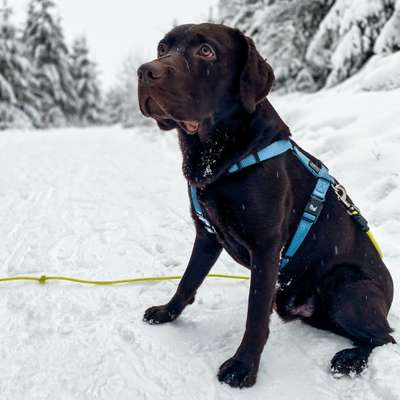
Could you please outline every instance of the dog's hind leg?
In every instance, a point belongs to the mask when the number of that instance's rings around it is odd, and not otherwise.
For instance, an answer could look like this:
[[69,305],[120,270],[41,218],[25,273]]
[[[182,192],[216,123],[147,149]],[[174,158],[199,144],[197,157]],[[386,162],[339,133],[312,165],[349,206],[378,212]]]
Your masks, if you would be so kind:
[[335,355],[331,362],[331,370],[336,375],[360,374],[367,365],[368,358],[373,348],[389,343],[395,343],[394,338],[390,335],[392,331],[387,320],[387,314],[392,300],[374,280],[363,278],[354,280],[355,274],[351,272],[347,274],[342,271],[328,277],[319,289],[321,304],[332,325],[331,330],[353,340],[355,347],[342,350]]

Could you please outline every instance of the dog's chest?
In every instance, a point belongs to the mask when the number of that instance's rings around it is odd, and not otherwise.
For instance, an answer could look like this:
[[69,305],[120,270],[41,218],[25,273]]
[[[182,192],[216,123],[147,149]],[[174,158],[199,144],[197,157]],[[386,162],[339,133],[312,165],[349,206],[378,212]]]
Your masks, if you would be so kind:
[[250,267],[250,247],[246,233],[247,223],[247,206],[245,201],[240,195],[234,196],[227,196],[226,193],[216,190],[211,189],[199,192],[199,202],[202,208],[204,215],[215,230],[215,234],[218,240],[230,256],[243,266]]

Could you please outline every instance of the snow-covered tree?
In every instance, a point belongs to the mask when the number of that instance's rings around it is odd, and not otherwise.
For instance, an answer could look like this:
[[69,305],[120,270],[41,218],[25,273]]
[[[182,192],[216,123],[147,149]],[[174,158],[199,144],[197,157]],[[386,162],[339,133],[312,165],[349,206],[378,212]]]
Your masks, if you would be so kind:
[[36,70],[41,98],[43,116],[45,125],[63,125],[76,114],[78,99],[74,87],[74,83],[71,73],[69,54],[67,46],[65,43],[60,21],[54,17],[53,12],[55,5],[53,0],[31,0],[28,11],[28,17],[24,31],[23,39],[27,47],[28,53]]
[[266,57],[273,66],[276,77],[276,86],[288,89],[312,90],[321,85],[315,78],[319,76],[305,59],[308,44],[318,28],[319,24],[328,12],[334,0],[270,0],[266,1],[258,0],[235,0],[231,2],[224,0],[220,0],[220,12],[223,22],[238,28],[253,38],[261,54]]
[[247,32],[250,30],[254,20],[254,15],[257,10],[265,7],[269,5],[270,1],[268,1],[266,5],[263,0],[220,0],[218,4],[218,10],[219,18],[221,23],[235,27],[243,31],[243,32]]
[[123,119],[124,100],[123,93],[121,89],[116,87],[112,87],[107,93],[105,99],[105,105],[106,123],[110,125],[118,124],[122,123]]
[[400,50],[400,0],[397,0],[394,5],[395,9],[392,15],[386,24],[383,28],[375,44],[374,51],[376,54],[385,53],[383,54],[393,53]]
[[[374,53],[375,44],[388,21],[392,17],[394,9],[394,0],[337,0],[327,16],[321,24],[318,31],[310,44],[307,54],[307,60],[312,64],[328,75],[326,85],[332,86],[344,80],[357,72]],[[384,38],[382,38],[378,47],[382,52],[384,48],[397,48],[400,32],[394,33],[396,26],[396,18],[389,25]]]
[[238,28],[247,34],[253,37],[261,53],[268,58],[274,68],[277,79],[276,86],[292,90],[311,90],[336,85],[359,71],[374,54],[389,54],[400,50],[400,0],[219,0],[219,15],[222,22]]
[[75,40],[72,47],[71,62],[71,70],[74,82],[76,92],[78,96],[79,100],[77,112],[77,119],[79,124],[88,125],[98,124],[102,121],[103,115],[102,117],[101,95],[95,63],[90,58],[86,38],[82,37]]
[[39,100],[34,91],[35,85],[33,71],[30,63],[25,54],[25,50],[22,42],[17,34],[17,30],[10,20],[11,10],[4,1],[3,6],[0,10],[0,129],[23,127],[40,126],[40,116],[39,111],[40,105]]
[[[138,103],[137,86],[137,69],[143,62],[137,57],[128,56],[125,60],[119,73],[116,85],[109,92],[106,100],[108,120],[112,123],[120,122],[125,127],[129,127],[147,122],[141,114]],[[119,120],[115,121],[118,116]]]

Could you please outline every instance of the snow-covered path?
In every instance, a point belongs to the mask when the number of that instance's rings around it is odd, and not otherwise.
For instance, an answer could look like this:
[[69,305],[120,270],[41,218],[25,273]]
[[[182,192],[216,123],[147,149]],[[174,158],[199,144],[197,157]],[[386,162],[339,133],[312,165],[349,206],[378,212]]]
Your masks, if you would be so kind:
[[[361,378],[336,380],[328,372],[329,361],[335,352],[349,345],[348,340],[296,323],[284,324],[274,315],[272,319],[272,333],[262,359],[258,381],[254,388],[239,391],[218,383],[215,375],[220,364],[232,355],[240,341],[245,322],[248,282],[208,280],[199,291],[196,303],[187,309],[180,319],[169,325],[149,326],[142,322],[143,311],[149,306],[166,302],[176,287],[176,282],[108,287],[94,287],[52,282],[43,286],[32,283],[10,283],[0,285],[0,313],[2,320],[0,335],[0,400],[53,399],[61,400],[108,399],[167,400],[240,399],[309,400],[342,399],[391,400],[400,399],[400,350],[394,344],[375,350],[368,369]],[[127,131],[106,129],[0,133],[0,275],[47,274],[106,279],[183,273],[194,237],[185,185],[180,169],[180,157],[173,133],[164,135],[153,129]],[[386,105],[379,103],[379,94],[343,95],[342,101],[334,94],[275,98],[275,104],[288,121],[299,143],[322,158],[348,189],[374,227],[395,280],[396,296],[390,316],[396,339],[400,340],[400,214],[398,206],[400,198],[400,117],[396,109],[386,106],[400,100],[400,91],[384,93]],[[214,272],[247,273],[224,255],[215,267]]]

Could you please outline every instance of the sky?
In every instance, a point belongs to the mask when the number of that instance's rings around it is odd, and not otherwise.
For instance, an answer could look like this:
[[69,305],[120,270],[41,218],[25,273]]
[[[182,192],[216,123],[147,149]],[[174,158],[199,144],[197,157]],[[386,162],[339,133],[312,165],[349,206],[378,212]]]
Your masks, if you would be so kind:
[[[208,17],[210,7],[217,5],[217,0],[98,0],[55,0],[62,19],[62,23],[67,41],[70,45],[74,37],[84,34],[87,38],[93,58],[98,63],[102,83],[105,90],[113,84],[125,58],[131,55],[136,56],[144,61],[149,60],[155,57],[157,43],[167,31],[171,29],[173,21],[180,23],[201,22]],[[13,8],[16,22],[24,21],[29,0],[8,0],[9,5]]]

